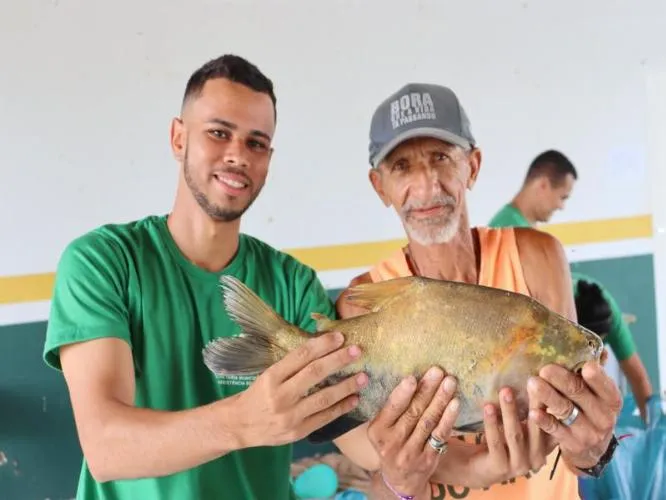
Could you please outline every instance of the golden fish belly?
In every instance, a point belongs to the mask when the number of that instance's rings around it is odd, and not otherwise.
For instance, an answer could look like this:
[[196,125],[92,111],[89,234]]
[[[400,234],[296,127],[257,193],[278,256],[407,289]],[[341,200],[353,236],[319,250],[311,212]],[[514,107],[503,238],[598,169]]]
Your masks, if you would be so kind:
[[[370,379],[368,386],[361,392],[361,402],[355,411],[354,417],[363,420],[371,419],[385,403],[391,392],[404,376],[413,374],[419,377],[431,366],[438,366],[457,378],[462,406],[456,427],[462,428],[481,419],[483,402],[497,400],[496,395],[492,394],[498,382],[508,377],[496,373],[510,352],[512,333],[516,330],[529,333],[537,330],[525,326],[528,315],[515,312],[511,314],[475,314],[467,308],[449,306],[433,308],[425,300],[421,307],[411,307],[399,314],[396,308],[366,315],[341,322],[338,328],[346,335],[348,343],[357,343],[364,353],[360,362],[351,367],[346,372],[366,371]],[[527,375],[517,377],[509,373],[513,387],[524,385]]]

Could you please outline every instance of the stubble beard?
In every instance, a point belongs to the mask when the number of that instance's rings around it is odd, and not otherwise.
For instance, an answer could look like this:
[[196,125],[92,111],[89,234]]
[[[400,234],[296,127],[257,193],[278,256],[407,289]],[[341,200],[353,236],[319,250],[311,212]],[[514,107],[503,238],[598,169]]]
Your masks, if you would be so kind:
[[[209,199],[198,186],[191,174],[191,168],[188,159],[188,154],[186,149],[183,164],[185,181],[193,196],[203,211],[214,220],[218,222],[231,222],[237,220],[247,211],[254,202],[262,189],[261,187],[254,192],[245,207],[236,210],[214,204]],[[231,172],[238,172],[233,168],[224,169]]]
[[459,217],[439,217],[439,221],[430,219],[420,223],[405,221],[404,225],[410,239],[423,246],[427,246],[432,245],[448,243],[454,238],[458,231],[459,227]]

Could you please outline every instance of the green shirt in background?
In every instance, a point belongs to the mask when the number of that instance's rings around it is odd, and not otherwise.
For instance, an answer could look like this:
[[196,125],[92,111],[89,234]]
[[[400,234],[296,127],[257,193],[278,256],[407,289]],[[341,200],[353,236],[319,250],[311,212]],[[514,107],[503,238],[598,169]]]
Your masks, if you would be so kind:
[[[132,348],[136,380],[136,406],[171,411],[193,408],[233,395],[245,389],[253,379],[218,381],[202,362],[202,349],[211,339],[238,333],[239,327],[226,315],[218,278],[223,274],[233,275],[246,284],[288,321],[312,333],[316,327],[309,314],[317,312],[333,318],[336,310],[313,270],[255,238],[241,234],[237,255],[221,273],[209,273],[186,260],[175,244],[166,225],[166,216],[151,216],[131,223],[102,226],[76,239],[65,249],[58,266],[44,350],[45,363],[61,370],[57,348],[65,344],[106,337],[123,339]],[[195,468],[165,477],[97,483],[83,460],[76,499],[151,500],[172,498],[180,500],[203,499],[285,500],[294,498],[290,483],[291,445],[274,447],[259,447],[237,451]]]
[[611,348],[618,361],[623,361],[627,359],[635,353],[636,349],[632,334],[628,326],[624,320],[622,312],[617,302],[607,289],[598,281],[591,277],[572,270],[571,274],[574,290],[574,295],[577,296],[578,284],[581,280],[596,284],[600,289],[611,310],[611,325],[608,333],[604,340]]
[[517,208],[510,204],[507,204],[497,212],[488,225],[490,227],[531,227],[531,224]]
[[[624,361],[634,354],[636,350],[632,334],[628,326],[623,319],[619,306],[608,290],[599,282],[588,276],[572,271],[572,277],[574,293],[575,298],[578,292],[578,281],[583,280],[597,284],[601,290],[603,296],[608,303],[612,311],[611,324],[611,328],[604,340],[611,348],[618,361]],[[489,227],[532,227],[525,217],[517,208],[510,204],[507,204],[498,211],[488,224]]]

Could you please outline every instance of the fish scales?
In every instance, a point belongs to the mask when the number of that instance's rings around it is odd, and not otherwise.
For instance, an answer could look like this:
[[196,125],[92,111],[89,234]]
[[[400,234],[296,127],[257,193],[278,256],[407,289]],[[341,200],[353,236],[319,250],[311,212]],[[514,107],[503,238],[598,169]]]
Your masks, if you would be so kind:
[[[454,428],[460,432],[477,432],[482,430],[483,403],[498,402],[498,391],[505,386],[515,389],[520,418],[527,418],[526,380],[545,364],[556,362],[574,370],[590,359],[599,359],[603,345],[596,334],[550,310],[529,296],[479,285],[417,277],[409,277],[359,285],[351,288],[346,300],[369,311],[365,314],[335,321],[314,313],[318,334],[333,330],[343,332],[347,344],[358,344],[364,353],[360,359],[318,385],[314,391],[361,371],[368,373],[369,383],[360,392],[359,405],[348,414],[312,434],[309,439],[314,442],[332,439],[375,416],[401,379],[410,374],[420,377],[430,366],[438,366],[457,378],[461,410]],[[264,304],[258,296],[234,277],[224,276],[222,280],[227,311],[242,327],[243,336],[215,339],[204,348],[204,362],[215,374],[258,374],[306,341],[310,335],[287,322]]]

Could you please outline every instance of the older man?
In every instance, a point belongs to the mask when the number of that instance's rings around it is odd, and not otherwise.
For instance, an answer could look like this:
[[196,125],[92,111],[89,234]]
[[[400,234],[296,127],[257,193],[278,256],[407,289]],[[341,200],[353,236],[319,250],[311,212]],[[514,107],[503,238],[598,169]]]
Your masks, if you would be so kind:
[[[528,228],[470,228],[466,195],[475,185],[481,167],[481,153],[472,134],[469,120],[456,95],[446,87],[424,84],[408,84],[384,100],[373,115],[370,131],[370,181],[383,204],[396,210],[406,231],[408,244],[351,281],[351,285],[413,275],[487,285],[530,295],[551,309],[575,321],[576,314],[568,265],[561,245],[551,235]],[[529,381],[530,413],[527,422],[518,421],[514,393],[502,387],[500,408],[485,406],[485,438],[469,436],[463,441],[448,440],[449,448],[432,477],[432,498],[444,498],[447,490],[458,499],[578,499],[577,475],[597,476],[611,458],[617,442],[612,431],[622,404],[619,391],[597,363],[587,363],[579,376],[558,366],[548,366]],[[377,496],[386,491],[387,498],[395,498],[396,491],[405,497],[418,492],[400,489],[411,468],[420,466],[395,444],[402,436],[374,423],[355,429],[335,441],[352,458],[352,442],[361,450],[363,434],[367,432],[376,454],[371,467],[382,471],[384,481],[376,480]],[[338,313],[345,317],[366,312],[346,305],[344,291],[337,302]],[[409,411],[416,420],[425,404],[413,404]],[[447,439],[432,430],[433,444]],[[555,467],[560,451],[565,467]],[[368,459],[361,451],[355,458]],[[446,343],[446,332],[442,332],[442,341]]]

